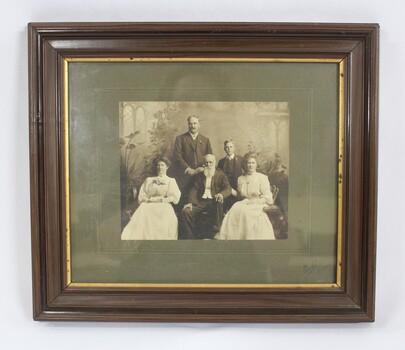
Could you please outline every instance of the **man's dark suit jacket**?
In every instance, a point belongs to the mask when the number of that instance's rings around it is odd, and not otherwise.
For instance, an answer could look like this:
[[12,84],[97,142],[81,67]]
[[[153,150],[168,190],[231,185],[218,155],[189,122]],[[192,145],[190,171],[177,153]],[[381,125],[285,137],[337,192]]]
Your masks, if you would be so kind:
[[208,138],[200,134],[197,135],[196,142],[193,140],[189,132],[183,134],[176,137],[173,156],[174,160],[173,175],[176,179],[178,185],[183,195],[187,198],[188,189],[193,178],[185,174],[185,170],[188,168],[195,169],[198,167],[203,166],[205,162],[203,157],[207,154],[212,154],[212,149]]
[[174,159],[179,170],[184,173],[187,168],[195,169],[196,168],[204,165],[204,156],[207,154],[212,154],[212,149],[208,138],[200,134],[197,135],[196,142],[195,144],[189,132],[183,134],[176,137],[174,148]]
[[[234,160],[235,160],[233,173],[232,174],[228,179],[232,188],[236,190],[237,190],[237,187],[238,179],[242,174],[242,167],[243,157],[239,156],[235,154]],[[219,161],[217,166],[220,170],[224,171],[225,169],[225,163],[226,157],[225,157],[220,160]]]
[[[216,170],[214,175],[211,181],[211,194],[214,200],[216,194],[223,194],[224,199],[231,195],[231,187],[226,176],[223,172]],[[194,177],[194,181],[189,193],[189,203],[192,203],[193,205],[197,205],[199,200],[201,200],[203,195],[205,191],[206,178],[203,172]]]

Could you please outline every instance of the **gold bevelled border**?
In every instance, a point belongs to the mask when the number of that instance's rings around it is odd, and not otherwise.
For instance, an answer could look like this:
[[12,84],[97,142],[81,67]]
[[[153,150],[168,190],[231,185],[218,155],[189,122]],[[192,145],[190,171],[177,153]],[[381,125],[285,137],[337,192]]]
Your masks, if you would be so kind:
[[290,63],[340,63],[342,60],[342,58],[200,58],[196,57],[186,58],[157,58],[129,57],[105,58],[83,57],[76,57],[72,58],[64,58],[68,62],[137,62],[249,62]]
[[286,288],[305,289],[309,288],[316,289],[338,288],[341,286],[337,284],[206,284],[198,283],[190,284],[170,283],[166,284],[152,283],[79,283],[71,282],[68,287],[77,288],[77,287],[84,288],[95,288],[99,287],[110,288],[203,288],[226,289],[236,288],[247,289],[281,289]]
[[[328,288],[332,289],[341,287],[342,277],[342,246],[343,224],[342,220],[343,216],[343,186],[344,140],[345,86],[345,60],[341,58],[150,58],[134,57],[112,58],[76,57],[72,58],[65,58],[63,64],[64,86],[64,108],[65,118],[64,122],[65,150],[65,178],[66,200],[65,204],[66,212],[66,286],[74,288],[192,288],[229,289],[233,288],[260,289],[283,289],[287,288],[302,289],[323,289]],[[336,283],[320,284],[200,284],[179,284],[173,283],[169,284],[147,283],[80,283],[72,282],[71,265],[70,217],[69,163],[69,90],[68,81],[69,75],[68,71],[70,62],[146,62],[247,62],[280,63],[339,63],[339,111],[338,150],[338,190],[337,206],[338,210],[337,229],[337,250],[336,273]]]
[[344,178],[343,173],[345,157],[344,148],[344,132],[345,102],[345,60],[342,60],[339,64],[339,123],[338,146],[338,213],[337,224],[338,228],[337,247],[337,271],[336,280],[338,285],[341,286],[342,282],[342,260],[343,218],[343,188]]
[[66,221],[65,225],[66,229],[65,235],[66,245],[66,282],[68,286],[71,282],[71,256],[70,225],[70,196],[69,161],[69,154],[70,156],[69,147],[69,101],[68,68],[68,61],[64,59],[63,64],[64,94],[63,95],[64,99],[64,103],[63,107],[64,111],[64,137],[65,145],[64,143],[65,150],[64,154],[65,164],[64,163],[65,169],[65,202],[66,214],[65,212]]

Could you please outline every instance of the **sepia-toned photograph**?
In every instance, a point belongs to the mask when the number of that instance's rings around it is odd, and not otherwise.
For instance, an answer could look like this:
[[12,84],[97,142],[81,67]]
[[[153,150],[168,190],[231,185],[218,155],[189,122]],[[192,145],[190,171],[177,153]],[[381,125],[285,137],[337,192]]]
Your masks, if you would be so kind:
[[289,106],[287,102],[185,102],[181,101],[165,102],[121,101],[119,105],[119,133],[121,208],[121,240],[275,240],[288,238],[288,184],[289,162]]

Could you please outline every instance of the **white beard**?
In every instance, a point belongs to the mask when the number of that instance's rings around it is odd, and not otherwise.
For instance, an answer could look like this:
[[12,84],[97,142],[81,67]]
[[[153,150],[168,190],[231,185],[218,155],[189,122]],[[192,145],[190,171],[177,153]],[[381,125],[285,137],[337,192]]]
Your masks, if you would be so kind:
[[204,174],[206,178],[209,177],[213,177],[215,173],[215,168],[210,169],[208,168],[204,168]]

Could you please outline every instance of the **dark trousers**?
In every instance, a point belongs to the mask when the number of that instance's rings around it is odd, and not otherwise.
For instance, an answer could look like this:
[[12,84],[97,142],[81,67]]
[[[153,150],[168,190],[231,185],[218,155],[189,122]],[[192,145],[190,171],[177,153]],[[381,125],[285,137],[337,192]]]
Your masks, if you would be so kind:
[[[207,238],[212,239],[217,231],[219,233],[223,218],[223,203],[216,202],[214,199],[200,199],[197,205],[193,205],[192,210],[188,208],[182,211],[182,239],[196,239]],[[198,229],[202,226],[206,226],[206,221],[208,220],[211,227],[203,229],[207,230],[207,233],[203,238]]]
[[235,197],[231,195],[232,196],[227,197],[224,202],[224,208],[226,214],[231,208],[238,200],[237,197]]

